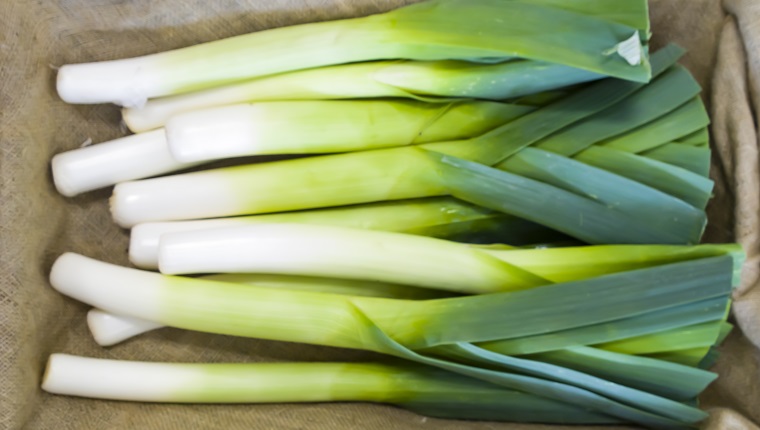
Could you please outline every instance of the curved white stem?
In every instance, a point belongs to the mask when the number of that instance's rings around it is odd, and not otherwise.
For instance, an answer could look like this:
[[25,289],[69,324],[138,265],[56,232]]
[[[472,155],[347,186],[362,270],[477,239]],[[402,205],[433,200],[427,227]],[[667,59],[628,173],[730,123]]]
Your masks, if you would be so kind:
[[111,346],[143,333],[163,327],[163,325],[154,322],[131,317],[122,316],[103,311],[96,309],[88,311],[87,318],[88,327],[96,342],[102,346]]
[[[126,268],[102,262],[77,254],[69,252],[60,256],[53,265],[50,275],[51,286],[61,293],[100,309],[119,315],[125,315],[150,321],[159,321],[162,314],[161,310],[160,289],[164,284],[164,277],[155,273]],[[104,291],[104,285],[112,287]]]
[[190,167],[201,163],[184,163],[176,161],[169,152],[164,131],[160,129],[145,133],[132,135],[54,155],[52,162],[52,170],[55,186],[61,194],[70,197],[85,192],[114,185],[121,182],[155,176]]

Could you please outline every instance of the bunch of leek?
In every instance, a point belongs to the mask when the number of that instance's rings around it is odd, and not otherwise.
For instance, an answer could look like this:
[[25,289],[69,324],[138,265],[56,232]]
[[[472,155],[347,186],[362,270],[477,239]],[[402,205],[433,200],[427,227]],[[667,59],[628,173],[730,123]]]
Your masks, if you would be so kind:
[[[627,1],[628,7],[621,10],[617,4],[582,1],[569,5],[558,2],[535,0],[430,0],[381,14],[359,18],[278,28],[137,58],[95,63],[64,66],[59,70],[57,88],[62,99],[70,103],[95,103],[112,102],[127,106],[140,106],[151,98],[188,92],[274,74],[340,64],[384,59],[435,60],[460,60],[472,62],[495,63],[518,59],[554,63],[605,75],[640,81],[649,80],[649,67],[641,37],[648,37],[649,27],[646,2],[641,0]],[[536,32],[537,28],[563,28],[562,32]]]
[[[163,274],[115,266],[70,253],[59,257],[51,272],[51,285],[62,293],[94,306],[87,317],[97,342],[109,346],[163,325],[215,333],[370,350],[403,359],[380,364],[188,364],[121,362],[53,354],[42,385],[48,392],[110,399],[169,402],[262,402],[377,401],[440,417],[558,423],[631,423],[662,429],[691,428],[707,415],[695,407],[695,398],[717,375],[707,371],[731,326],[726,321],[732,286],[737,285],[742,252],[734,245],[683,246],[699,242],[712,183],[708,178],[707,118],[693,78],[675,63],[683,52],[671,45],[649,57],[646,45],[649,32],[646,1],[550,0],[430,0],[380,15],[271,30],[139,58],[61,67],[58,78],[58,92],[68,103],[121,103],[126,124],[139,134],[55,156],[52,168],[57,189],[68,196],[117,183],[111,203],[115,221],[133,229],[129,255],[134,264]],[[127,182],[190,168],[221,158],[273,154],[319,154],[342,153]],[[167,275],[230,272],[194,278]],[[674,244],[577,246],[583,244]],[[563,32],[535,32],[548,26]]]
[[[714,376],[704,371],[651,358],[621,355],[613,350],[622,333],[632,350],[637,342],[646,344],[645,336],[659,336],[697,324],[724,320],[739,255],[727,248],[725,255],[651,266],[569,282],[539,286],[520,291],[420,301],[342,295],[278,289],[198,279],[172,277],[114,266],[73,254],[64,254],[54,265],[50,279],[54,287],[65,294],[112,313],[182,328],[234,335],[365,349],[384,353],[474,378],[511,390],[535,395],[614,419],[657,428],[684,428],[703,420],[705,413],[683,403],[699,394]],[[141,400],[174,400],[166,391],[135,393],[118,397],[92,379],[80,390],[68,388],[70,394]],[[227,396],[192,397],[185,401],[247,401],[252,395],[250,391],[223,390],[224,382],[232,377],[219,378],[220,392],[237,393]],[[54,392],[67,393],[66,384],[58,384],[56,366],[51,364],[46,385]],[[519,359],[502,351],[520,346],[532,353]],[[683,381],[665,386],[653,375],[670,375],[669,381]],[[719,332],[709,339],[713,343],[718,342]],[[547,347],[550,337],[558,347]],[[199,377],[205,374],[204,369],[197,369]],[[580,347],[593,344],[601,348]]]
[[[111,201],[116,222],[127,227],[143,222],[206,218],[307,209],[450,194],[471,203],[529,220],[589,243],[698,243],[706,220],[704,210],[712,189],[712,182],[700,173],[653,158],[642,152],[657,149],[657,145],[641,148],[615,142],[637,142],[649,127],[658,128],[669,117],[688,114],[692,124],[670,133],[686,137],[707,125],[703,107],[696,98],[700,89],[685,69],[671,65],[683,52],[671,46],[652,56],[654,80],[649,85],[606,79],[525,114],[477,138],[235,167],[118,184]],[[665,142],[660,144],[695,149],[692,144]]]

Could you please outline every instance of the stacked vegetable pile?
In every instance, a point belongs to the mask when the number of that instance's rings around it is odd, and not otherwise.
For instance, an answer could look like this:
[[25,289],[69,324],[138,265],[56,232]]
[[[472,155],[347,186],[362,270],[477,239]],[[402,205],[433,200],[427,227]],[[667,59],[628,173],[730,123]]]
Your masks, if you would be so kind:
[[[111,345],[162,326],[224,334],[369,350],[392,356],[386,363],[307,363],[191,364],[127,362],[53,354],[42,387],[52,393],[137,401],[222,403],[352,401],[385,402],[437,417],[553,423],[632,423],[653,428],[690,428],[705,418],[695,399],[717,375],[706,370],[717,360],[717,347],[732,328],[726,319],[744,255],[737,245],[698,245],[706,222],[705,207],[710,198],[708,120],[695,80],[677,62],[683,51],[672,45],[648,55],[649,26],[646,0],[429,0],[380,15],[276,29],[134,59],[64,66],[59,70],[58,92],[67,103],[121,103],[131,136],[57,155],[52,162],[56,187],[66,196],[114,185],[111,210],[118,225],[132,229],[129,257],[139,269],[120,267],[67,252],[52,267],[51,283],[59,292],[94,306],[87,319],[97,343]],[[319,155],[197,171],[147,179],[225,158],[273,154]]]

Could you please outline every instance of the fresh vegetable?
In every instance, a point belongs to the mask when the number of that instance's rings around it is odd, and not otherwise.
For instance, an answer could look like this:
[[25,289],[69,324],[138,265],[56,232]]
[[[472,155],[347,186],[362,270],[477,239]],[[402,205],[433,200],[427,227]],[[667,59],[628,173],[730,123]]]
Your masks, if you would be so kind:
[[549,229],[503,213],[486,209],[448,197],[431,198],[382,202],[342,207],[239,217],[190,221],[143,223],[131,228],[129,254],[131,262],[140,268],[153,269],[158,268],[158,249],[160,237],[166,233],[243,226],[262,223],[299,223],[337,226],[399,232],[476,243],[507,242],[516,246],[564,241],[567,237]]
[[447,418],[555,423],[618,423],[613,417],[526,393],[502,388],[495,385],[434,368],[406,363],[381,364],[367,363],[283,363],[205,364],[131,362],[80,357],[54,353],[49,359],[43,382],[43,389],[52,393],[95,398],[151,402],[194,403],[247,403],[357,401],[369,401],[393,404],[431,416]]

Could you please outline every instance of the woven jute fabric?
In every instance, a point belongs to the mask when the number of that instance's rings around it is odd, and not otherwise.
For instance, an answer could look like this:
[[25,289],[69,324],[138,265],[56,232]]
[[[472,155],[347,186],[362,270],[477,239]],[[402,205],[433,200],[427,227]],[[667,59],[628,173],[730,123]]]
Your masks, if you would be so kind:
[[[411,0],[240,0],[225,2],[150,0],[5,0],[0,3],[0,429],[170,429],[201,428],[254,429],[537,429],[557,427],[438,420],[424,417],[389,406],[366,404],[263,405],[162,405],[90,400],[45,394],[38,388],[46,359],[53,352],[132,360],[203,362],[364,360],[374,358],[368,353],[161,329],[109,349],[97,347],[84,326],[86,307],[54,292],[46,280],[53,259],[66,250],[125,265],[128,234],[112,224],[107,206],[108,189],[71,199],[60,197],[53,188],[48,165],[53,154],[76,147],[88,140],[99,142],[123,136],[118,108],[111,106],[69,106],[60,101],[54,93],[55,67],[63,64],[121,58],[151,53],[272,27],[370,14],[398,7]],[[712,242],[739,241],[748,253],[743,285],[736,293],[733,317],[739,328],[727,340],[715,370],[722,375],[703,396],[702,406],[712,413],[705,429],[753,429],[760,420],[760,263],[760,176],[758,165],[757,109],[760,104],[760,3],[755,0],[652,0],[651,7],[655,47],[674,41],[690,51],[682,61],[704,87],[703,96],[711,111],[716,195],[709,208],[710,223],[705,239]]]

